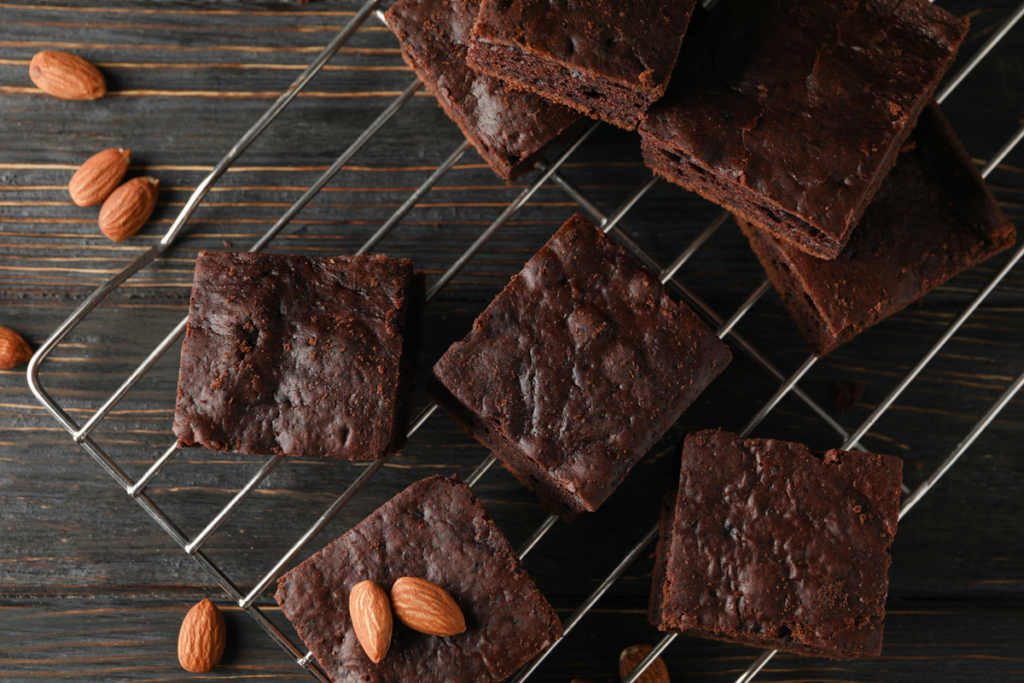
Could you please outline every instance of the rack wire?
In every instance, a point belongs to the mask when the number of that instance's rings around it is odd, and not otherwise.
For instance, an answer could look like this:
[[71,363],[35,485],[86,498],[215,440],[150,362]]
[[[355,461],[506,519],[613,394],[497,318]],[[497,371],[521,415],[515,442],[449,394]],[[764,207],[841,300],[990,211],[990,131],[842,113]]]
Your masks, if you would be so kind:
[[[184,332],[187,320],[182,319],[81,427],[48,393],[40,380],[41,365],[57,346],[110,293],[169,249],[211,188],[371,15],[383,21],[379,0],[368,0],[335,38],[201,182],[163,238],[90,295],[47,339],[28,364],[27,377],[32,393],[66,431],[125,490],[188,555],[300,665],[319,681],[330,681],[309,652],[304,653],[264,615],[255,602],[288,565],[383,466],[389,458],[378,459],[364,469],[246,595],[202,550],[203,545],[286,456],[271,457],[195,537],[190,539],[144,492],[179,450],[172,443],[138,480],[134,480],[90,437],[93,431]],[[730,217],[723,211],[665,268],[632,239],[619,223],[658,181],[654,175],[642,184],[611,215],[606,215],[559,170],[599,126],[596,122],[575,137],[553,161],[538,162],[539,173],[428,290],[427,301],[432,300],[541,187],[552,181],[598,223],[602,230],[631,252],[714,327],[718,336],[748,356],[781,386],[742,430],[746,436],[790,393],[842,438],[842,449],[861,448],[859,441],[1019,262],[1024,255],[1022,244],[912,369],[854,432],[850,434],[797,385],[819,358],[812,355],[787,377],[734,328],[771,287],[767,279],[730,315],[724,319],[679,278],[679,271]],[[410,83],[248,251],[261,252],[423,85],[418,79]],[[901,520],[966,451],[1024,385],[1024,371],[1015,378],[934,472],[912,492],[906,488],[899,514]],[[472,147],[467,140],[457,147],[355,253],[364,254],[373,250]],[[566,638],[656,536],[657,524],[648,530],[564,624]],[[1022,3],[942,90],[935,100],[943,102],[1024,15]],[[666,635],[624,681],[633,683],[674,640],[678,634]],[[981,172],[986,178],[1024,137],[1023,126],[989,160]],[[524,558],[559,520],[555,515],[549,516],[520,548],[517,555]],[[768,649],[753,661],[736,682],[749,683],[777,652]],[[560,643],[559,639],[519,672],[514,683],[524,683]],[[414,417],[407,435],[414,435],[438,408],[432,401]],[[492,453],[474,471],[466,482],[475,486],[497,460]]]

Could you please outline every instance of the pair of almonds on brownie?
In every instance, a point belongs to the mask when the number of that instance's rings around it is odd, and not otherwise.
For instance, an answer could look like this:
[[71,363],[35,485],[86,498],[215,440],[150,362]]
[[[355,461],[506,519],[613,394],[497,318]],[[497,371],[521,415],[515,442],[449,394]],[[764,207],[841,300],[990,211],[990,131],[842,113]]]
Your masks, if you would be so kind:
[[375,663],[382,662],[390,645],[392,630],[392,610],[399,621],[411,629],[431,635],[449,637],[466,631],[465,619],[455,600],[441,587],[427,580],[413,577],[401,577],[392,586],[390,600],[382,587],[371,580],[365,580],[353,586],[349,599],[349,610],[356,636],[370,660]]
[[117,243],[135,234],[146,222],[155,208],[159,189],[159,180],[149,176],[135,178],[123,184],[120,183],[128,169],[131,151],[119,147],[102,151],[88,159],[76,172],[69,183],[68,190],[73,202],[80,207],[93,206],[102,202],[99,218],[99,226],[104,235]]

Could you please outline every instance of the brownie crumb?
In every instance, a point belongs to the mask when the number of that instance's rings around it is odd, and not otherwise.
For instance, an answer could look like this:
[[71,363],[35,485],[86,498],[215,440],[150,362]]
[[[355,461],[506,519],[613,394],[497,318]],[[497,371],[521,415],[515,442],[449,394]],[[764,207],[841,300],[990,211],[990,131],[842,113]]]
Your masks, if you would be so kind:
[[866,390],[866,386],[863,382],[855,381],[852,382],[840,381],[835,383],[835,396],[833,404],[835,412],[839,415],[843,415],[853,408],[862,397]]

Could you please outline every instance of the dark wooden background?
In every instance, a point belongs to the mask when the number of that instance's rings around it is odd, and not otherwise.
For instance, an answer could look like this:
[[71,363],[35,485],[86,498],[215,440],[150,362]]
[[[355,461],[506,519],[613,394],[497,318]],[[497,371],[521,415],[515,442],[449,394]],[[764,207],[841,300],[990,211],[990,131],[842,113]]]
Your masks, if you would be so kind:
[[[96,2],[0,2],[0,321],[40,344],[90,291],[159,239],[204,174],[349,19],[357,3]],[[165,681],[191,678],[176,663],[175,642],[181,618],[194,601],[208,595],[224,607],[230,630],[228,653],[209,678],[304,680],[303,674],[113,482],[34,401],[21,370],[0,371],[0,674],[4,680]],[[878,660],[846,663],[779,655],[759,677],[766,681],[895,681],[1024,680],[1023,398],[1018,397],[901,526],[894,547],[885,649]],[[208,198],[172,252],[125,284],[71,334],[44,366],[44,383],[72,416],[83,421],[187,311],[194,257],[199,249],[247,248],[411,79],[390,33],[372,18]],[[1019,266],[864,440],[868,447],[905,458],[905,480],[913,487],[949,452],[1024,365],[1024,268]],[[769,376],[737,351],[735,361],[599,512],[554,528],[525,563],[564,619],[654,520],[674,444],[687,428],[740,428],[776,388]],[[354,251],[462,139],[428,93],[421,91],[271,246],[282,253],[331,254]],[[867,393],[840,422],[854,429],[1005,260],[1001,258],[969,271],[818,363],[800,386],[830,407],[836,381],[864,381]],[[361,469],[356,464],[296,459],[279,466],[204,549],[243,588],[251,586]],[[428,367],[575,208],[554,186],[544,188],[428,308],[422,367]],[[388,255],[409,257],[436,278],[523,187],[503,185],[471,152],[380,247]],[[542,668],[536,680],[616,680],[616,655],[624,646],[660,637],[643,619],[652,566],[647,552]],[[1024,29],[1021,24],[948,101],[944,110],[979,164],[1001,146],[1024,117]],[[164,188],[153,220],[137,237],[113,245],[95,228],[97,210],[74,207],[64,189],[73,169],[94,152],[116,145],[133,150],[131,175],[156,174]],[[319,549],[408,484],[434,472],[468,475],[487,452],[439,413],[302,554]],[[94,435],[130,475],[138,477],[169,444],[178,354],[176,346],[119,406]],[[196,534],[265,459],[193,450],[178,457],[148,491],[188,534]],[[638,136],[605,126],[573,158],[564,171],[607,212],[649,175],[640,161]],[[641,245],[667,264],[718,211],[708,203],[662,182],[622,223]],[[734,225],[727,225],[680,275],[725,317],[763,280],[763,273]],[[110,83],[109,97],[89,103],[56,101],[32,88],[27,61],[44,48],[65,48],[100,64]],[[680,637],[665,656],[675,680],[731,681],[756,654],[755,650]],[[808,351],[773,291],[740,324],[738,329],[788,374]],[[515,546],[544,518],[533,497],[502,469],[488,472],[477,491]],[[831,447],[840,440],[801,404],[788,398],[755,433]],[[939,0],[973,21],[961,64],[1017,4],[1016,0]],[[1024,149],[1013,153],[989,179],[1005,211],[1020,226],[1024,215]],[[267,614],[292,633],[267,595]]]

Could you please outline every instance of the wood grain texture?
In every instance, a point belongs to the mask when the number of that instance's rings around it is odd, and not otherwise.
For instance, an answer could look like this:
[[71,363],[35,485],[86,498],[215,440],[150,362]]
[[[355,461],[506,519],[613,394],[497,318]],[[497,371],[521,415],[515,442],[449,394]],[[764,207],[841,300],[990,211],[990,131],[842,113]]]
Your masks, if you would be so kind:
[[[358,3],[124,2],[113,8],[78,0],[0,4],[0,321],[38,345],[95,288],[158,240],[204,175],[353,14]],[[202,594],[226,603],[211,581],[66,434],[33,398],[20,371],[0,371],[0,672],[5,680],[48,680],[61,675],[89,681],[172,680],[186,675],[175,664],[173,643],[183,613]],[[1024,633],[1024,549],[1019,528],[1024,502],[1024,397],[1016,397],[955,468],[901,525],[894,548],[886,645],[882,659],[852,664],[780,656],[758,680],[960,680],[971,675],[999,681],[1021,680]],[[389,32],[372,18],[215,188],[170,253],[128,281],[72,332],[43,368],[44,384],[72,417],[83,422],[187,311],[195,255],[202,249],[248,248],[412,79]],[[1019,266],[863,441],[868,448],[904,457],[906,482],[914,487],[949,452],[1024,365],[1024,267]],[[653,521],[674,445],[688,428],[740,428],[776,388],[775,381],[734,347],[735,361],[599,512],[555,527],[526,560],[528,568],[564,618],[573,610]],[[463,139],[427,92],[412,99],[272,244],[272,251],[318,255],[353,252]],[[799,386],[830,410],[835,381],[863,381],[869,388],[855,408],[837,420],[855,429],[1005,261],[1003,256],[970,271],[820,361]],[[360,465],[299,458],[277,468],[204,548],[243,589],[252,586],[361,470]],[[552,184],[541,189],[428,308],[420,374],[466,331],[475,316],[576,207]],[[442,273],[525,185],[505,186],[470,152],[379,247],[387,255],[412,257],[431,279]],[[650,585],[651,559],[646,552],[538,674],[538,680],[613,679],[619,649],[658,637],[641,617]],[[943,107],[971,154],[981,162],[1001,146],[1024,119],[1024,25],[1016,28]],[[149,174],[161,178],[161,198],[150,224],[125,244],[110,243],[96,229],[97,210],[73,206],[65,186],[77,165],[102,148],[131,148],[130,177]],[[487,453],[440,414],[433,418],[299,557],[321,548],[408,484],[432,473],[470,473]],[[179,349],[175,346],[105,420],[94,437],[131,476],[139,476],[169,444]],[[178,456],[147,492],[190,536],[195,536],[265,460],[193,449]],[[566,165],[564,174],[609,213],[646,177],[636,135],[603,126]],[[727,224],[679,275],[725,318],[761,283],[764,274],[736,226]],[[649,252],[667,264],[717,213],[716,206],[660,182],[621,224]],[[25,66],[36,50],[69,49],[101,65],[112,96],[90,103],[56,101],[33,89]],[[302,681],[305,677],[245,615],[228,609],[229,652],[213,676]],[[769,292],[737,329],[786,373],[797,367],[809,352],[776,295]],[[478,485],[480,496],[515,546],[545,518],[532,495],[497,467]],[[673,675],[727,682],[746,666],[755,651],[689,639],[676,642],[665,657]],[[839,438],[794,398],[787,398],[755,434],[800,440],[824,449]],[[961,64],[1017,4],[1013,1],[939,0],[973,22]],[[989,179],[1010,220],[1024,226],[1024,150],[1016,150]]]

